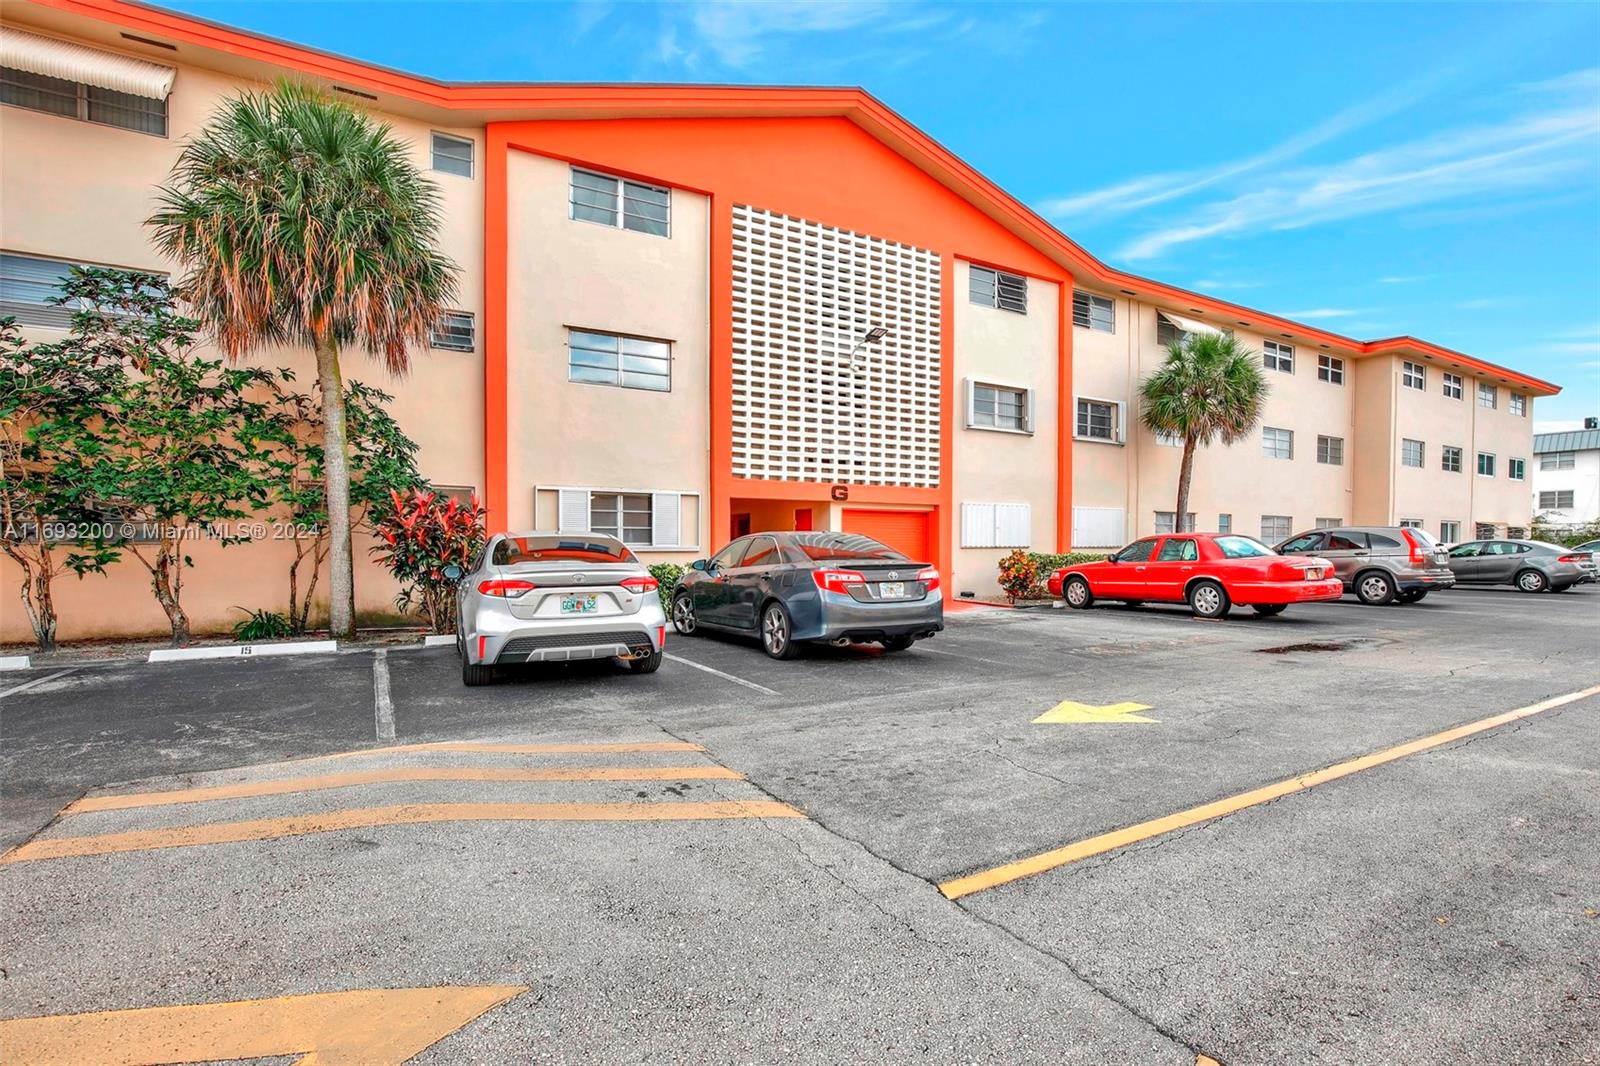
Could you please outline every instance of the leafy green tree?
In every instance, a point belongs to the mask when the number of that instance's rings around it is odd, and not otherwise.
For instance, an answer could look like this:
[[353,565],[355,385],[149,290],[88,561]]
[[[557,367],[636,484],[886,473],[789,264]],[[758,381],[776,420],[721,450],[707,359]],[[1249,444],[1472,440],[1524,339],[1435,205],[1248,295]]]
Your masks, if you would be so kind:
[[1229,446],[1250,434],[1259,421],[1268,388],[1257,354],[1230,335],[1196,331],[1171,344],[1162,366],[1142,382],[1140,389],[1143,423],[1152,430],[1181,437],[1183,448],[1174,520],[1181,529],[1188,506],[1195,449],[1218,440]]
[[187,268],[182,293],[231,359],[263,346],[303,343],[315,352],[323,420],[324,473],[330,542],[331,630],[335,637],[349,637],[354,625],[350,474],[340,352],[349,345],[363,348],[398,376],[408,370],[410,345],[425,343],[430,325],[454,298],[456,266],[436,248],[440,222],[437,188],[411,163],[407,146],[384,124],[309,87],[282,82],[268,92],[242,94],[223,103],[211,121],[184,146],[150,222],[159,248]]

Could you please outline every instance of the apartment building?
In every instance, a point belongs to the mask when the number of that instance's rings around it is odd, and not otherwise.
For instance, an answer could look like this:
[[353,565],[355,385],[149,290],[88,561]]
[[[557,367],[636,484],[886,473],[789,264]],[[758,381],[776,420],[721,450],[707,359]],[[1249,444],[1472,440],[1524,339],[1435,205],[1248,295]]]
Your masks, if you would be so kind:
[[[0,301],[37,337],[57,335],[62,323],[41,301],[72,262],[166,270],[141,225],[180,146],[226,95],[288,76],[310,81],[388,121],[442,189],[446,251],[463,267],[460,301],[402,382],[351,355],[346,373],[382,384],[434,482],[482,494],[494,527],[616,532],[649,560],[693,560],[747,528],[833,528],[873,534],[942,567],[950,594],[994,592],[997,560],[1014,547],[1103,549],[1170,525],[1179,451],[1140,427],[1136,391],[1171,339],[1195,330],[1230,330],[1260,353],[1273,386],[1262,427],[1248,442],[1203,451],[1195,468],[1194,524],[1272,539],[1318,521],[1417,522],[1446,537],[1480,525],[1527,525],[1532,402],[1557,386],[1409,336],[1363,342],[1108,267],[861,89],[437,83],[121,0],[19,0],[6,6],[0,40]],[[286,547],[269,543],[224,549],[202,544],[187,596],[198,628],[225,623],[233,605],[279,606]],[[63,636],[162,626],[142,579],[133,570],[62,585]],[[394,594],[383,575],[365,566],[357,575],[360,607],[383,608]],[[309,353],[271,351],[264,358],[311,374]],[[4,639],[25,638],[21,620],[6,614]]]
[[1532,479],[1534,513],[1544,522],[1557,526],[1577,526],[1600,521],[1600,417],[1590,416],[1579,422],[1552,425],[1547,432],[1535,433],[1533,446],[1534,460]]

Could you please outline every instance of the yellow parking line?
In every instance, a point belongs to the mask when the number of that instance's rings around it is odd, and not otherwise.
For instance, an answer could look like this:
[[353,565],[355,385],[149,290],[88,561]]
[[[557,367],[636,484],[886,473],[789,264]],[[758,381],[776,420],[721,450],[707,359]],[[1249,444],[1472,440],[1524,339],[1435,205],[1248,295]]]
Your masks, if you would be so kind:
[[475,821],[667,821],[805,817],[784,802],[762,801],[573,803],[420,804],[346,810],[307,815],[125,832],[96,836],[39,839],[22,844],[0,856],[0,864],[213,844],[255,841],[380,826]]
[[1089,838],[1029,857],[939,884],[941,893],[953,900],[1064,866],[1081,860],[1286,796],[1581,700],[1600,693],[1600,684],[1581,690],[1430,735],[1270,785],[1142,823]]
[[502,743],[446,742],[419,743],[342,752],[312,757],[298,761],[307,762],[360,756],[431,751],[524,754],[611,753],[678,752],[701,752],[705,750],[701,745],[688,742],[670,741],[586,743]]
[[282,779],[146,793],[86,797],[69,804],[60,813],[69,814],[300,793],[382,783],[442,781],[533,782],[645,781],[660,780],[744,780],[741,774],[719,765],[684,767],[556,767],[528,769],[507,768],[410,767]]

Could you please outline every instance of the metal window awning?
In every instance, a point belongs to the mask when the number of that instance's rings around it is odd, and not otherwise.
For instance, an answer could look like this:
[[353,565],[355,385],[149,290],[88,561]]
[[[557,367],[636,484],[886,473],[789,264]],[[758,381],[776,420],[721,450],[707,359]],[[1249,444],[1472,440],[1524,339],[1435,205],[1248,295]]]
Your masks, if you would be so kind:
[[9,27],[0,27],[0,66],[152,99],[163,100],[170,94],[176,74],[176,69],[140,59],[107,52]]
[[1202,321],[1184,317],[1168,312],[1163,311],[1158,313],[1181,330],[1188,333],[1224,334],[1225,330]]

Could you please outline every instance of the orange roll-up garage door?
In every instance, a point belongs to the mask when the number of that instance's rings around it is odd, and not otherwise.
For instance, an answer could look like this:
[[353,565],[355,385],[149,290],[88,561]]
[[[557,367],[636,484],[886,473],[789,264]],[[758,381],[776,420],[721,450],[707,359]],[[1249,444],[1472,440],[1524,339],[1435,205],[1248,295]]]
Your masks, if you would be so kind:
[[916,561],[929,563],[932,559],[929,543],[930,511],[891,511],[846,509],[842,513],[842,531],[865,535],[897,549]]

